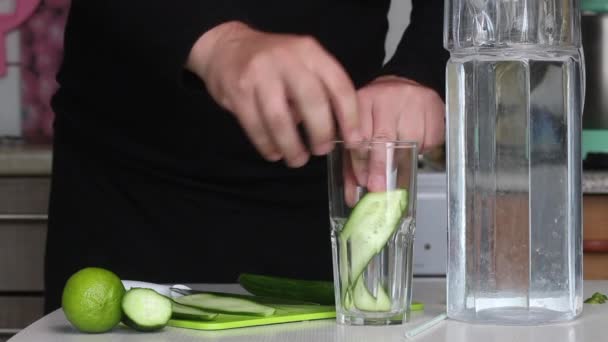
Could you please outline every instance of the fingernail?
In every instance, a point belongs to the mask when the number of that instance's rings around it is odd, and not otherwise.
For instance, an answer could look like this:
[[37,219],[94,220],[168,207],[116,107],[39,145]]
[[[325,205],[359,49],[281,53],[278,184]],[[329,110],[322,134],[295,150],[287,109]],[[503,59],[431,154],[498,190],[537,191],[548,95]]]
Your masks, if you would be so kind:
[[384,177],[380,175],[373,175],[369,177],[368,186],[368,190],[373,191],[383,191],[385,187],[385,184]]
[[333,150],[334,146],[334,143],[330,141],[330,142],[325,143],[315,148],[314,154],[317,155],[324,155],[328,153]]
[[358,174],[356,178],[357,178],[358,185],[362,186],[366,186],[366,185],[368,182],[368,177],[369,175],[367,171],[359,171]]
[[279,161],[282,157],[282,155],[278,152],[273,152],[267,156],[267,159],[274,162]]
[[306,164],[309,158],[309,154],[307,153],[303,153],[288,163],[288,166],[295,168],[301,167],[302,166]]

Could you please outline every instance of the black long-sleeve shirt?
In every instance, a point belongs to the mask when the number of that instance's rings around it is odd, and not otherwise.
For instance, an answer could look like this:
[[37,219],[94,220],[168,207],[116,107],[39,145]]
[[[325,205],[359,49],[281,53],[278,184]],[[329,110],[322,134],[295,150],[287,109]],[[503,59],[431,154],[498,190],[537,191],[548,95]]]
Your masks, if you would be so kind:
[[280,162],[270,164],[258,155],[231,114],[221,109],[208,95],[202,82],[183,67],[191,47],[200,35],[222,22],[239,20],[264,31],[312,35],[341,62],[358,87],[381,74],[397,74],[430,86],[443,95],[444,68],[447,55],[442,46],[443,0],[414,0],[411,21],[393,59],[383,67],[389,0],[221,1],[182,0],[178,1],[154,0],[73,0],[66,29],[64,59],[58,78],[60,88],[52,102],[56,113],[53,178],[47,251],[47,310],[57,306],[60,290],[68,276],[80,267],[95,265],[112,269],[123,278],[162,282],[197,281],[234,281],[239,272],[271,273],[304,278],[331,278],[331,263],[324,158],[315,157],[302,169],[289,169]]

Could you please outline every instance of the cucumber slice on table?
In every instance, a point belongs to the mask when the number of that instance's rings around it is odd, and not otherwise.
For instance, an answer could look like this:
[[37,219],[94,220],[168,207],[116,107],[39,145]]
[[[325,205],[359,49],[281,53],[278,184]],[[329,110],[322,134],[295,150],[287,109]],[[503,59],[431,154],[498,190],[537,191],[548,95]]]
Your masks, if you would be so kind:
[[264,296],[294,300],[306,301],[323,305],[333,305],[335,301],[334,298],[334,287],[332,282],[323,281],[301,280],[282,277],[269,276],[244,273],[239,276],[238,281],[241,286],[249,292],[257,296]]
[[319,305],[319,303],[294,299],[290,299],[278,297],[273,297],[261,296],[249,294],[238,294],[226,292],[208,291],[193,290],[175,289],[174,287],[173,291],[182,295],[205,294],[210,294],[225,297],[239,298],[249,300],[263,305],[268,304],[274,304],[297,305]]
[[[357,307],[361,306],[370,308],[376,305],[377,309],[371,311],[385,311],[380,309],[386,307],[386,299],[390,307],[390,298],[381,298],[379,293],[379,297],[375,298],[367,291],[355,288],[363,272],[373,257],[381,251],[398,228],[402,216],[407,207],[408,197],[407,191],[402,189],[385,192],[368,193],[362,197],[353,209],[343,229],[339,234],[340,242],[340,274],[342,287],[343,302],[349,307],[353,304]],[[348,256],[350,251],[350,263],[347,268]],[[355,294],[349,293],[353,291],[357,292]],[[372,302],[377,302],[373,306]]]
[[214,312],[221,313],[238,315],[269,316],[274,314],[276,310],[274,308],[245,299],[204,293],[196,294],[175,298],[174,301],[180,304]]
[[151,289],[143,288],[131,288],[124,296],[121,304],[123,312],[123,323],[139,331],[153,331],[158,330],[166,326],[172,315],[172,303],[170,299],[158,293]]
[[273,296],[274,297],[263,296],[259,295],[252,294],[254,295],[238,294],[218,292],[201,291],[198,293],[206,293],[224,297],[238,298],[252,301],[259,304],[266,305],[282,304],[287,305],[319,305],[319,303],[295,299],[286,298]]
[[219,314],[205,311],[198,308],[188,306],[174,302],[172,302],[172,318],[177,319],[191,320],[200,321],[209,321],[215,319]]

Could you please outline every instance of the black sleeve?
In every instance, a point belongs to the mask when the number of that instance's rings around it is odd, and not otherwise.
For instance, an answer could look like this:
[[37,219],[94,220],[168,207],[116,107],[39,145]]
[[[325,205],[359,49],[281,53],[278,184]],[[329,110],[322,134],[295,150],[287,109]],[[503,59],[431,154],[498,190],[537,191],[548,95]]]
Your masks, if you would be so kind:
[[81,12],[86,11],[88,17],[104,28],[104,36],[113,36],[112,48],[118,50],[119,55],[137,63],[129,63],[139,68],[144,68],[164,78],[176,79],[181,74],[189,53],[196,40],[205,32],[222,23],[233,20],[247,21],[247,15],[238,3],[244,1],[228,0],[215,1],[193,0],[181,0],[177,1],[161,0],[73,0],[72,7],[80,7]]
[[413,4],[410,23],[405,32],[394,55],[381,70],[381,75],[397,75],[410,79],[436,90],[444,99],[445,87],[445,67],[449,54],[443,47],[443,24],[444,4],[443,0],[413,0]]

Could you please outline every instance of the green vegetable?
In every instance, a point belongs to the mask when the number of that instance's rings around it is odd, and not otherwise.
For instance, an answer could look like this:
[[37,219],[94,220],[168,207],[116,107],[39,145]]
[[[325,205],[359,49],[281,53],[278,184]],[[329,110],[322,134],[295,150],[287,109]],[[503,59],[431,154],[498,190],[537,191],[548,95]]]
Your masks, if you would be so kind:
[[[305,306],[317,303],[324,305],[334,305],[334,287],[333,282],[325,281],[309,281],[278,277],[266,276],[250,274],[242,274],[239,278],[239,283],[250,292],[254,294],[269,294],[275,297],[263,297],[244,295],[237,295],[225,293],[213,292],[208,292],[210,293],[222,296],[235,296],[278,308],[285,306],[301,305]],[[419,302],[411,302],[410,311],[422,311],[424,308],[424,304]],[[349,292],[343,305],[346,309],[351,309],[353,304]],[[305,290],[312,290],[308,287],[312,282],[319,286],[314,288],[314,290],[301,296],[299,295]],[[293,292],[286,292],[282,290],[292,288]],[[249,280],[255,280],[253,287]],[[327,301],[328,304],[320,303],[321,300]],[[315,302],[314,303],[303,301],[305,299]],[[381,289],[387,297],[385,290]],[[288,284],[282,283],[288,280]],[[297,287],[303,284],[303,288]],[[268,287],[277,287],[273,289]],[[287,299],[282,297],[290,297]]]
[[360,277],[355,286],[353,295],[355,307],[360,310],[376,312],[387,311],[391,310],[391,300],[390,298],[382,286],[378,286],[377,295],[375,298],[369,291],[363,282],[363,278]]
[[352,263],[350,269],[350,282],[353,283],[357,280],[372,258],[382,250],[390,238],[397,229],[403,213],[407,206],[407,191],[400,189],[386,192],[367,193],[356,205],[353,209],[349,218],[340,234],[341,241],[345,244],[349,241],[351,246],[351,259]]
[[607,296],[604,294],[597,292],[595,292],[592,296],[584,301],[584,303],[591,304],[604,304],[607,300],[608,302],[608,296]]
[[595,294],[594,292],[594,296],[598,297],[606,301],[608,301],[608,297],[607,295],[596,292]]
[[[360,280],[362,274],[373,257],[381,251],[398,228],[400,221],[407,207],[408,197],[407,190],[399,189],[386,192],[367,193],[354,207],[343,229],[340,233],[340,273],[342,289],[343,302],[349,306],[353,300],[356,308],[369,308],[369,311],[386,311],[390,309],[390,299],[384,290],[379,290],[377,299],[373,297],[366,289],[362,292]],[[350,260],[346,253],[350,252]]]
[[179,304],[193,307],[212,312],[230,314],[244,315],[261,316],[269,316],[275,314],[275,309],[271,307],[257,303],[253,301],[241,298],[205,293],[196,294],[176,298],[173,300]]
[[[390,297],[384,288],[379,287],[376,294],[371,294],[364,284],[363,273],[374,256],[381,252],[398,228],[408,204],[408,191],[401,189],[384,192],[367,193],[353,209],[350,216],[339,235],[340,245],[340,272],[342,303],[345,309],[349,310],[354,307],[360,310],[377,312],[390,311],[392,305]],[[335,303],[334,294],[334,287],[332,282],[298,280],[294,279],[248,274],[242,274],[239,278],[239,283],[252,294],[309,301],[327,305]]]
[[207,321],[215,319],[218,315],[217,313],[213,313],[209,312],[196,308],[177,303],[173,301],[172,304],[172,318],[177,319],[191,320],[202,321]]
[[153,331],[161,329],[167,324],[171,317],[172,313],[172,304],[171,300],[164,296],[159,294],[152,289],[140,288],[132,288],[123,296],[121,305],[123,313],[123,322],[127,325],[139,331]]
[[239,294],[222,292],[208,291],[200,291],[190,290],[187,292],[182,292],[182,295],[203,294],[210,294],[223,297],[227,297],[238,298],[252,301],[260,304],[291,305],[314,305],[318,306],[320,304],[314,302],[306,301],[295,299],[291,299],[274,297],[260,296],[248,294]]
[[291,300],[302,301],[316,303],[323,305],[333,305],[335,301],[334,298],[334,287],[332,282],[322,281],[300,280],[288,278],[244,273],[239,276],[238,281],[241,286],[249,292],[257,296],[265,296]]

